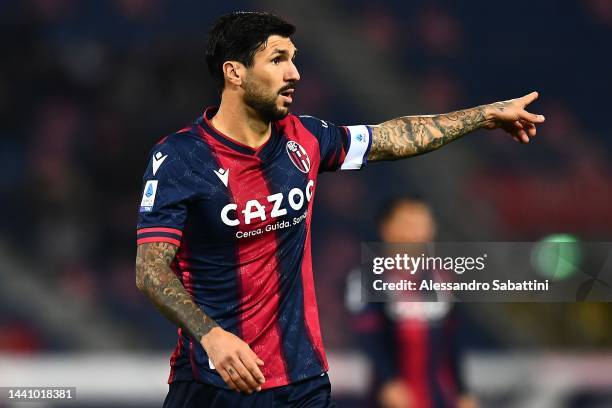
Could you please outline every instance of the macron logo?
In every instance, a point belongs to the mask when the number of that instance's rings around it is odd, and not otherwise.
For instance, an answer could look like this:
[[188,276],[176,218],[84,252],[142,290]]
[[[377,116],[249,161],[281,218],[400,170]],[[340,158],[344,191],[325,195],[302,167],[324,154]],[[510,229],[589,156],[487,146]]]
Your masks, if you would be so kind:
[[169,156],[165,155],[163,157],[161,152],[157,152],[153,157],[152,170],[153,168],[153,175],[155,175],[157,171],[164,161],[164,160]]
[[216,174],[226,187],[228,186],[229,169],[226,170],[222,168],[219,168],[219,170],[213,170],[215,174]]

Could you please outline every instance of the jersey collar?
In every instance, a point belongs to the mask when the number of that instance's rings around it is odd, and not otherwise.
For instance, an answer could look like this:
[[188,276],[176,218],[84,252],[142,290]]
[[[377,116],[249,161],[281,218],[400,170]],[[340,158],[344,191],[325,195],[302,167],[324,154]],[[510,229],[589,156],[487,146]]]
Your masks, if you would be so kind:
[[211,122],[211,118],[216,114],[218,107],[208,107],[204,112],[200,123],[205,132],[221,143],[234,150],[242,154],[260,157],[273,146],[278,138],[277,124],[274,122],[271,127],[271,134],[267,141],[258,148],[254,148],[244,144],[226,135],[214,127]]

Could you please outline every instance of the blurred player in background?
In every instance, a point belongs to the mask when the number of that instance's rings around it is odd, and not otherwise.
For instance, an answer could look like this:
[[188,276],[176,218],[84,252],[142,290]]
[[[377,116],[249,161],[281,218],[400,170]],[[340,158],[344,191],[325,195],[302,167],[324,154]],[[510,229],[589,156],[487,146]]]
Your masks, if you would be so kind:
[[328,171],[361,169],[367,161],[396,160],[430,152],[478,128],[505,128],[517,141],[528,142],[544,118],[524,110],[538,95],[534,92],[524,97],[445,114],[401,117],[373,126],[340,126],[308,116],[294,116],[289,112],[300,77],[295,62],[297,50],[291,39],[296,27],[268,13],[238,12],[220,17],[210,30],[206,52],[208,69],[218,85],[221,98],[219,107],[210,107],[189,126],[161,140],[151,151],[145,175],[137,229],[136,285],[162,313],[179,327],[179,341],[171,359],[170,388],[164,407],[229,406],[333,406],[319,323],[312,275],[310,223],[318,173]]
[[[468,394],[462,375],[461,365],[462,357],[462,344],[457,335],[460,315],[453,303],[443,301],[433,302],[411,302],[394,299],[384,302],[361,303],[361,273],[357,270],[350,273],[347,284],[346,305],[352,314],[351,323],[358,346],[364,351],[373,367],[375,375],[375,399],[381,408],[477,408],[476,400]],[[389,200],[382,208],[378,221],[380,238],[387,243],[426,243],[434,240],[436,227],[431,209],[422,201],[405,197]]]

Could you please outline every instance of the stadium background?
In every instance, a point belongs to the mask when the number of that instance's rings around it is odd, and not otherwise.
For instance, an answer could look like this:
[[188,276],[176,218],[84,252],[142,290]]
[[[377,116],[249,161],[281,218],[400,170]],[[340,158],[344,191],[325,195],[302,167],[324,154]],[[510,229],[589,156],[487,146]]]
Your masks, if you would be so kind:
[[[245,1],[223,2],[148,0],[81,1],[75,0],[0,1],[0,122],[1,204],[4,216],[0,228],[0,385],[78,385],[79,406],[106,406],[111,399],[121,406],[157,406],[164,395],[168,356],[175,343],[175,331],[134,287],[135,221],[147,151],[159,138],[183,126],[218,99],[202,55],[208,26],[217,15],[240,9],[270,10],[296,24],[301,76],[293,110],[342,124],[371,124],[404,114],[438,113],[519,96],[538,89],[542,97],[531,108],[548,119],[531,144],[522,147],[500,133],[479,132],[430,155],[401,162],[376,164],[361,172],[321,176],[315,206],[313,247],[317,288],[324,341],[331,358],[333,389],[342,405],[358,407],[367,386],[368,366],[354,349],[343,301],[345,275],[359,261],[360,241],[375,239],[374,213],[382,200],[397,194],[416,193],[428,200],[436,212],[440,240],[536,241],[553,232],[568,232],[585,241],[609,241],[612,229],[610,153],[612,130],[609,97],[612,93],[612,2],[606,0],[482,2],[422,1]],[[608,304],[565,304],[471,304],[470,309],[468,380],[489,406],[612,407],[612,307]]]

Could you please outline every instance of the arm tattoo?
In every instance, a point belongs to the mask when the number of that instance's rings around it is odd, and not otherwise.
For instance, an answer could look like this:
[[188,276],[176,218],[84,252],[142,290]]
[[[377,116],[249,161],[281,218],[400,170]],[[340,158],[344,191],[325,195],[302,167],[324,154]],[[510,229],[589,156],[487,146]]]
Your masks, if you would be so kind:
[[202,310],[193,300],[170,267],[178,248],[173,244],[158,242],[141,244],[138,246],[136,262],[136,285],[152,302],[164,316],[185,330],[198,341],[213,328],[219,325],[202,311]]
[[484,126],[487,122],[485,116],[485,106],[478,107],[439,115],[407,116],[390,120],[372,128],[372,144],[368,157],[368,161],[396,160],[407,157],[423,154],[434,150],[474,130]]

